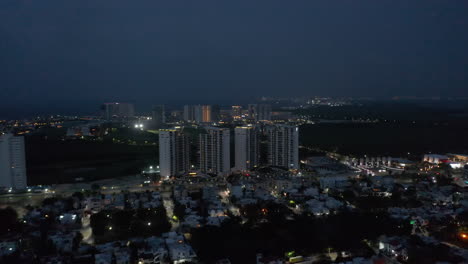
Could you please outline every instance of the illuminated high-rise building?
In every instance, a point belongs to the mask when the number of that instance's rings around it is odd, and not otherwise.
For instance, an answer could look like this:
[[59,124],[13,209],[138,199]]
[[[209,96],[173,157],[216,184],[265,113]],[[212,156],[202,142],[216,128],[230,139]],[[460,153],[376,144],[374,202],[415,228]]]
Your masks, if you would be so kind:
[[189,141],[188,137],[184,134],[182,129],[163,129],[159,131],[159,147],[160,173],[161,177],[168,177],[181,175],[185,173],[190,169],[189,158],[189,149],[190,151]]
[[235,131],[235,169],[242,171],[250,170],[258,165],[259,161],[259,136],[258,132],[256,128],[251,126],[245,126],[243,127],[236,127],[234,133]]
[[199,158],[200,164],[200,170],[205,173],[210,173],[218,175],[227,175],[230,171],[230,133],[229,129],[223,128],[212,127],[208,127],[205,134],[200,134],[200,154]]
[[0,187],[8,188],[13,189],[25,189],[27,185],[26,167],[25,154],[24,137],[20,136],[15,136],[12,134],[4,134],[0,133]]
[[202,108],[201,109],[201,120],[198,122],[202,122],[204,123],[213,121],[212,120],[212,109],[210,105],[202,105],[198,107]]
[[233,106],[232,105],[231,110],[232,108],[231,113],[234,120],[238,120],[242,119],[242,106]]
[[299,130],[297,126],[283,125],[275,125],[273,126],[269,126],[266,128],[268,140],[268,161],[269,165],[276,166],[280,166],[285,167],[289,169],[299,169],[299,157],[298,152],[299,142]]
[[204,123],[213,121],[212,120],[212,115],[211,106],[209,105],[185,105],[184,108],[184,120],[188,122]]

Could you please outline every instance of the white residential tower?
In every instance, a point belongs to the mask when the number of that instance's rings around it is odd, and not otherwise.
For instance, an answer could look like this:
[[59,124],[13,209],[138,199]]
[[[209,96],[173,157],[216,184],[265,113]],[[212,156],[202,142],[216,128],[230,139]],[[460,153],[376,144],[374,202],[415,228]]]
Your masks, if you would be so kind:
[[0,134],[0,187],[3,187],[13,189],[25,189],[27,186],[26,165],[25,158],[25,154],[24,137],[20,136],[15,136],[12,134]]

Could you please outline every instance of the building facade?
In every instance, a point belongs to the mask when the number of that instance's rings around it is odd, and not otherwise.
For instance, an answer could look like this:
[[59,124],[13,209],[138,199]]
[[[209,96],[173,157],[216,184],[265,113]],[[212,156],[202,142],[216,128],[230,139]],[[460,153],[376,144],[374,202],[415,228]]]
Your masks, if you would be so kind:
[[241,106],[235,105],[237,106],[232,106],[231,109],[231,113],[232,117],[234,120],[238,120],[242,119],[242,106]]
[[198,107],[202,108],[200,110],[201,118],[198,119],[198,122],[201,123],[211,122],[212,120],[212,109],[210,105],[202,105]]
[[205,134],[200,134],[200,155],[199,153],[200,170],[205,173],[210,173],[218,175],[227,175],[230,171],[230,133],[229,129],[213,127],[208,127]]
[[248,110],[249,118],[256,121],[270,121],[271,119],[272,108],[271,105],[267,104],[249,104],[248,106]]
[[190,168],[190,157],[189,153],[190,149],[189,141],[188,137],[184,134],[182,129],[164,129],[159,131],[159,144],[160,174],[162,179],[169,177],[181,175],[188,172]]
[[235,169],[242,171],[250,170],[259,165],[259,134],[256,128],[252,126],[246,126],[244,127],[236,127],[234,132],[235,134]]
[[105,120],[109,121],[114,120],[118,120],[129,119],[133,118],[135,114],[134,110],[134,106],[133,104],[125,103],[121,103],[115,102],[113,103],[104,103],[101,107],[102,112],[102,116]]
[[185,105],[184,108],[184,120],[187,122],[191,122],[202,123],[211,122],[212,120],[212,107],[209,105]]
[[211,121],[213,122],[217,122],[221,120],[221,109],[219,105],[212,105],[211,108]]
[[25,189],[27,186],[26,163],[25,158],[25,154],[24,137],[20,136],[15,136],[12,134],[0,134],[0,187],[15,189]]
[[163,127],[166,122],[166,116],[165,109],[164,105],[154,105],[152,109],[152,120],[153,126],[155,129],[159,129]]
[[299,142],[299,130],[297,126],[283,125],[275,125],[273,126],[269,126],[266,128],[268,140],[268,161],[269,165],[285,167],[289,169],[299,169],[299,157],[298,152]]

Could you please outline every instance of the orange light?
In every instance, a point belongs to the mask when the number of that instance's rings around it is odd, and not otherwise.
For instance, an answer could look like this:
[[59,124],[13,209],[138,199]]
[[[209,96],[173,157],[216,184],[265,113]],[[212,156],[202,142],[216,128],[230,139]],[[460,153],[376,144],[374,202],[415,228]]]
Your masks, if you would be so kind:
[[463,233],[459,235],[462,237],[460,238],[467,239],[468,237],[468,235],[464,233]]

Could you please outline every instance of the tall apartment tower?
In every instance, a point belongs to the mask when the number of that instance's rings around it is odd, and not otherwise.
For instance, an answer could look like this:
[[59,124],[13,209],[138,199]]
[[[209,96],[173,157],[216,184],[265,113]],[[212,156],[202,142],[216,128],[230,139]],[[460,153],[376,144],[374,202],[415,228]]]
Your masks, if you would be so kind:
[[242,119],[242,106],[235,105],[237,106],[232,106],[231,109],[231,114],[234,120],[238,120]]
[[299,130],[297,126],[284,125],[276,125],[267,127],[268,144],[268,161],[269,165],[285,167],[291,169],[299,169],[298,144],[299,134]]
[[212,122],[216,122],[220,121],[221,117],[221,110],[219,105],[212,105],[211,108],[211,120]]
[[182,129],[163,129],[159,131],[159,144],[160,174],[162,178],[166,177],[177,176],[183,174],[189,171],[190,167],[189,160],[190,160],[189,151],[189,140],[187,136],[183,133]]
[[254,120],[255,120],[255,119],[257,112],[257,105],[255,104],[249,104],[247,109],[248,113],[249,119]]
[[15,189],[25,189],[27,186],[26,165],[25,158],[25,154],[24,137],[20,136],[15,136],[12,134],[0,134],[0,187],[10,188]]
[[257,121],[271,120],[271,114],[272,110],[271,105],[267,104],[249,104],[248,106],[248,110],[249,118],[254,120]]
[[210,105],[185,105],[184,108],[184,120],[188,122],[198,122],[196,123],[211,122],[212,120],[212,110]]
[[163,126],[166,122],[166,116],[165,109],[164,105],[154,105],[152,109],[152,121],[154,128],[159,129],[163,127]]
[[183,117],[184,121],[189,122],[194,122],[195,120],[194,106],[192,105],[186,105],[184,106]]
[[271,105],[267,104],[261,104],[257,105],[257,112],[256,121],[269,120],[271,120],[271,115],[272,109]]
[[242,171],[250,170],[255,167],[259,165],[259,136],[258,132],[256,128],[251,126],[246,126],[242,127],[235,127],[235,169]]
[[201,115],[201,119],[197,122],[211,122],[212,120],[212,109],[210,105],[202,105],[198,107],[202,108],[200,109]]
[[112,103],[105,103],[101,106],[102,114],[103,118],[109,121],[116,119],[120,120],[132,118],[134,117],[134,106],[133,104],[125,103],[121,103],[116,102]]
[[205,173],[212,173],[218,175],[227,175],[230,171],[230,133],[229,129],[213,127],[209,127],[205,129],[207,133],[200,135],[200,154],[199,158],[200,164],[200,170]]

